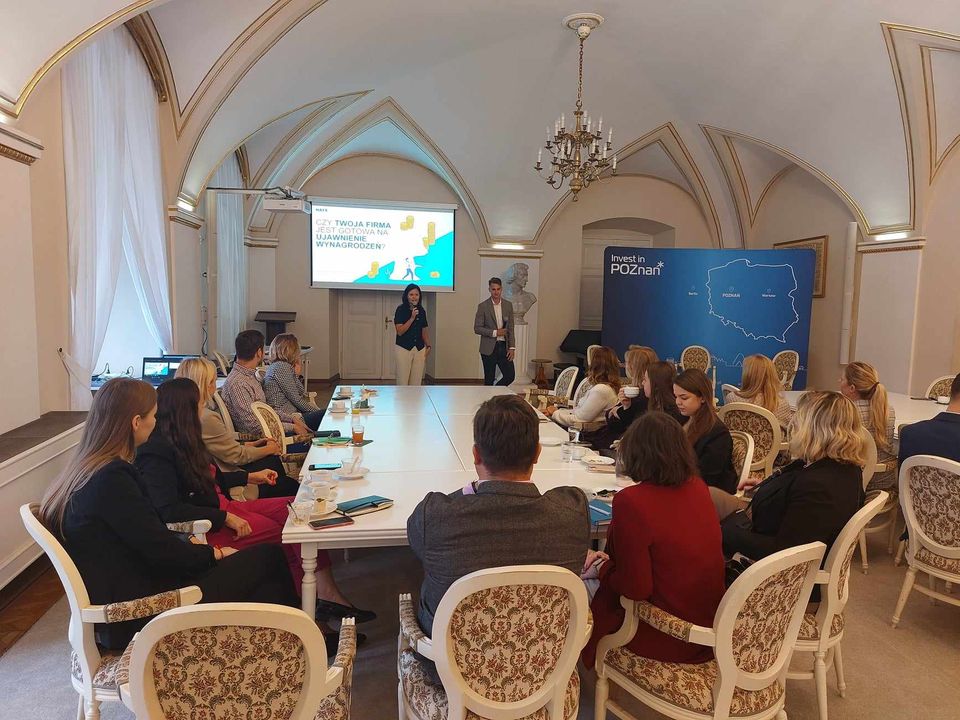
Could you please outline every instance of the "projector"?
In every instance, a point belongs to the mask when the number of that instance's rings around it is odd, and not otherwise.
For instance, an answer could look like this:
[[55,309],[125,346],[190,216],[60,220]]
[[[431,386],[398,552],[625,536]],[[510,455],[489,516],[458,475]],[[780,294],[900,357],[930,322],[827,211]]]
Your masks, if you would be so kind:
[[263,208],[268,211],[280,213],[298,213],[311,214],[311,203],[304,199],[288,199],[265,196],[263,200]]

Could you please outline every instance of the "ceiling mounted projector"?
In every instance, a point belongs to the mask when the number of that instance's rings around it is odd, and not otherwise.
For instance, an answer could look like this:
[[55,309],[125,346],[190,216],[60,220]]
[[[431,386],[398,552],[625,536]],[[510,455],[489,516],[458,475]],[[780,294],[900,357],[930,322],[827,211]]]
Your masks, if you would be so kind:
[[263,198],[263,208],[268,211],[280,213],[298,213],[311,214],[311,204],[308,200],[302,199],[290,199],[266,196]]

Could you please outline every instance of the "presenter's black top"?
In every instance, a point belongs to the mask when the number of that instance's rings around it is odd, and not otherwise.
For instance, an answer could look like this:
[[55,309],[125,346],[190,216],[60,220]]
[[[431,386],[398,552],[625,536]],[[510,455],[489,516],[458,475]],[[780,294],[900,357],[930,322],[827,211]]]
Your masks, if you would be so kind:
[[[426,312],[422,305],[418,305],[419,313],[416,319],[403,334],[397,334],[396,345],[408,350],[425,348],[425,342],[423,338],[422,329],[429,326]],[[395,325],[402,325],[411,318],[412,310],[406,303],[402,303],[396,308],[394,320]]]

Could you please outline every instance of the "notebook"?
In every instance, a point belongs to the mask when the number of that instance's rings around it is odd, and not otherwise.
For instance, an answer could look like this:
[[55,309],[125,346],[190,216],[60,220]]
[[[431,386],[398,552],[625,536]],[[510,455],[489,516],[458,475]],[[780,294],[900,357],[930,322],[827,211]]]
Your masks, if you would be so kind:
[[589,502],[590,516],[591,525],[596,525],[604,523],[609,523],[612,519],[612,505],[602,500],[594,499]]
[[339,503],[337,507],[340,512],[348,516],[352,517],[382,510],[393,506],[393,500],[380,496],[373,495]]

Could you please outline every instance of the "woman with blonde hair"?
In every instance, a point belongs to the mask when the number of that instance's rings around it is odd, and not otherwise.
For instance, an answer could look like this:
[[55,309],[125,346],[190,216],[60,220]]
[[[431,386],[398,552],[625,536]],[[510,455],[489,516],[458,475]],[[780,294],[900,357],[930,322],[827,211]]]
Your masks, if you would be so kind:
[[302,416],[303,423],[313,431],[317,430],[325,412],[309,399],[299,376],[302,372],[300,343],[293,333],[283,333],[277,335],[270,344],[268,356],[269,361],[263,383],[266,402],[282,416]]
[[772,360],[761,354],[755,354],[745,358],[742,370],[742,386],[740,390],[726,393],[724,403],[743,402],[765,408],[776,416],[782,428],[787,429],[794,412],[783,393],[782,385]]
[[[242,550],[183,542],[164,525],[150,501],[141,475],[133,463],[137,447],[145,443],[155,427],[157,393],[149,383],[130,378],[114,378],[105,383],[95,395],[77,448],[63,473],[50,485],[41,503],[40,518],[47,528],[58,537],[79,571],[93,604],[101,605],[140,598],[190,585],[198,585],[203,592],[202,602],[261,602],[297,606],[297,600],[288,566],[279,545],[261,545]],[[102,647],[123,649],[147,619],[97,626],[97,641]]]
[[866,491],[885,490],[894,487],[897,482],[897,450],[895,446],[894,433],[896,424],[895,411],[888,401],[887,392],[880,380],[877,370],[867,362],[855,361],[846,366],[839,385],[840,392],[852,401],[858,410],[862,424],[873,437],[878,451],[878,462],[886,465],[886,471],[874,473]]
[[659,361],[654,349],[644,346],[633,346],[625,353],[625,367],[627,376],[626,385],[619,389],[618,404],[605,412],[605,425],[598,430],[581,437],[595,449],[606,449],[623,435],[634,420],[647,409],[648,400],[644,393],[629,397],[625,393],[624,388],[631,386],[640,389],[649,366]]
[[284,497],[296,495],[299,485],[297,481],[287,475],[279,456],[282,451],[276,440],[265,438],[243,443],[238,441],[235,434],[228,431],[222,417],[213,405],[213,396],[216,391],[216,366],[207,358],[190,358],[183,361],[177,369],[176,378],[186,378],[191,380],[199,387],[200,399],[199,413],[203,443],[221,471],[229,473],[243,470],[249,473],[256,473],[263,470],[273,470],[277,475],[275,484],[260,484],[259,497]]
[[605,412],[616,405],[621,384],[619,359],[613,349],[606,346],[595,348],[592,354],[590,366],[583,382],[589,383],[589,388],[581,397],[576,406],[570,409],[559,409],[553,405],[548,406],[544,412],[549,417],[562,426],[567,427],[575,426],[588,431],[601,429],[605,423]]
[[838,392],[809,392],[802,396],[791,424],[790,453],[795,460],[759,484],[749,504],[743,499],[712,492],[722,527],[725,553],[728,557],[738,552],[755,560],[787,548],[819,540],[830,546],[844,526],[863,504],[862,469],[865,458],[859,431],[861,425],[858,411],[851,401]]

